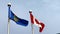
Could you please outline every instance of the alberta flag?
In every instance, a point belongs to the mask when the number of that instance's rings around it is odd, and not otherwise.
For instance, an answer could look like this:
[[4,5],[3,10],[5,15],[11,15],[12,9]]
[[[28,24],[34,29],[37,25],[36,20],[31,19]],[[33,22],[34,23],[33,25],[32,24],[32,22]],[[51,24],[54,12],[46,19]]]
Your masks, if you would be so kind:
[[24,26],[27,26],[28,25],[28,21],[24,19],[22,19],[16,16],[10,9],[11,5],[8,5],[8,18],[14,21],[15,23],[16,21],[16,24]]

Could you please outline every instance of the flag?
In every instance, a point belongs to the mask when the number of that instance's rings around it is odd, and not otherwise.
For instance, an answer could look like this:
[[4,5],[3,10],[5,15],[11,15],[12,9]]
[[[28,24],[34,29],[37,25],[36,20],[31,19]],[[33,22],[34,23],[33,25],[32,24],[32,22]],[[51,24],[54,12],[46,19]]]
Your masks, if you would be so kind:
[[24,19],[22,19],[16,16],[10,9],[10,6],[9,8],[8,11],[9,9],[8,14],[8,18],[14,21],[15,23],[16,21],[16,24],[24,26],[27,26],[28,25],[28,21]]
[[29,12],[30,14],[31,23],[37,25],[39,28],[39,32],[42,32],[45,26],[46,25],[42,22],[37,20],[32,14],[32,12]]

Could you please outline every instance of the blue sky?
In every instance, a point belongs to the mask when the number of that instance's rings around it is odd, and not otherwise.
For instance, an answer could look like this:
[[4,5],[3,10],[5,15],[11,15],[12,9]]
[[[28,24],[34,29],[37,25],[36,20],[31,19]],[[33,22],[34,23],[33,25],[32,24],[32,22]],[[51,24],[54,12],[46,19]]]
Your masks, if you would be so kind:
[[31,29],[31,25],[29,13],[29,10],[32,10],[33,14],[35,17],[36,18],[41,21],[45,24],[45,27],[42,33],[39,32],[39,28],[35,25],[34,26],[34,33],[37,34],[55,34],[60,32],[60,26],[59,28],[60,24],[60,0],[10,0],[12,1],[8,0],[0,0],[0,34],[7,34],[7,30],[8,18],[8,5],[7,7],[8,2],[11,2],[11,10],[20,18],[21,18],[25,19],[29,21],[29,25],[26,27],[19,25],[17,25],[14,21],[10,20],[10,34],[31,34],[32,33]]

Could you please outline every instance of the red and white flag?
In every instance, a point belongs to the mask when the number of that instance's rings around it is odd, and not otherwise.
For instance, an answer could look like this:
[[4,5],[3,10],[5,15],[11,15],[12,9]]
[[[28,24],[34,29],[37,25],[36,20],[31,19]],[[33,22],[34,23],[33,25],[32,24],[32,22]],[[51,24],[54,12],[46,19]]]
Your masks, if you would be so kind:
[[39,32],[42,32],[45,26],[45,24],[37,20],[32,14],[32,12],[29,12],[30,14],[31,23],[37,25],[39,28]]

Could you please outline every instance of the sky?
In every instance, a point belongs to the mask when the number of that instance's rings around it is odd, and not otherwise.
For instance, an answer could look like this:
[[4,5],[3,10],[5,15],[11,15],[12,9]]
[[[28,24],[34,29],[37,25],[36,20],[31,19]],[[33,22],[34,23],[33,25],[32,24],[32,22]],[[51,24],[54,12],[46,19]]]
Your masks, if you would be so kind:
[[26,27],[16,24],[14,21],[10,20],[10,34],[32,34],[31,25],[30,19],[29,10],[32,10],[32,15],[33,13],[34,17],[40,21],[41,21],[45,24],[45,28],[44,28],[43,32],[39,32],[39,27],[35,26],[37,25],[33,25],[34,27],[34,34],[53,34],[60,33],[60,0],[0,0],[0,34],[7,34],[7,28],[8,24],[7,26],[8,22],[8,6],[7,5],[10,1],[11,5],[11,8],[12,12],[18,16],[20,18],[28,20],[29,22],[28,26]]

